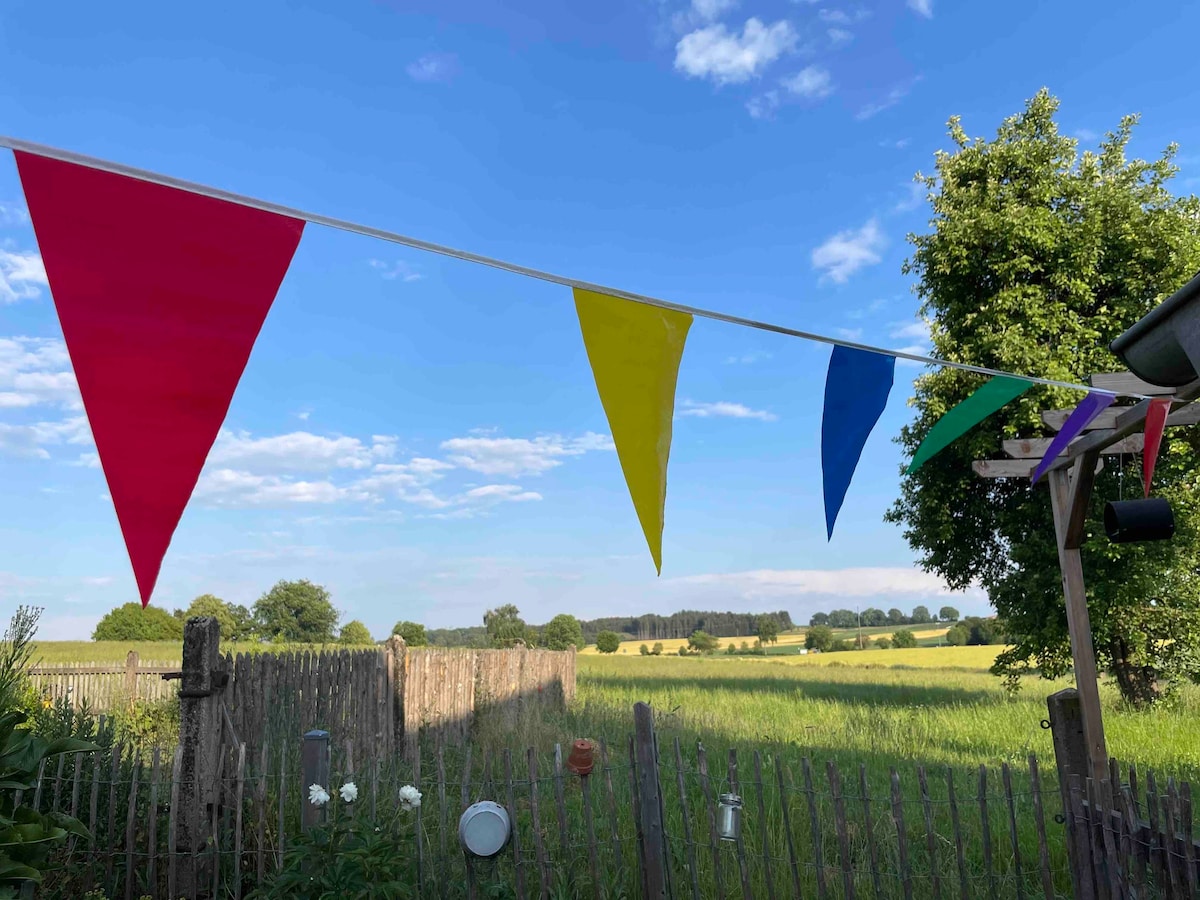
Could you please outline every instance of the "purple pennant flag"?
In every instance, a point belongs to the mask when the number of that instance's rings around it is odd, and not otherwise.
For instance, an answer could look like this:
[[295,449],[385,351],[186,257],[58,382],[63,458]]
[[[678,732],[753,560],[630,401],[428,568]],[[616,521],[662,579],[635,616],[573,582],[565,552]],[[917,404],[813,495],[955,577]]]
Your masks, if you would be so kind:
[[1095,418],[1114,401],[1115,395],[1106,393],[1090,392],[1071,413],[1061,429],[1053,439],[1049,448],[1033,474],[1032,483],[1038,482],[1052,463],[1067,447],[1074,438],[1084,431]]

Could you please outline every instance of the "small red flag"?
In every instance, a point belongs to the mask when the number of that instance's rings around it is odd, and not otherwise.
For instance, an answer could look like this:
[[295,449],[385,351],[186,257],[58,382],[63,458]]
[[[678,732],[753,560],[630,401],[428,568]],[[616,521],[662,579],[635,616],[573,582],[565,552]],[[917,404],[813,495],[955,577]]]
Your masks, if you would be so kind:
[[60,322],[144,606],[149,602],[165,552],[221,426],[256,339],[298,245],[305,222],[163,185],[15,150],[17,166]]
[[1167,417],[1172,401],[1168,399],[1155,399],[1150,401],[1145,420],[1144,431],[1143,472],[1144,496],[1148,497]]

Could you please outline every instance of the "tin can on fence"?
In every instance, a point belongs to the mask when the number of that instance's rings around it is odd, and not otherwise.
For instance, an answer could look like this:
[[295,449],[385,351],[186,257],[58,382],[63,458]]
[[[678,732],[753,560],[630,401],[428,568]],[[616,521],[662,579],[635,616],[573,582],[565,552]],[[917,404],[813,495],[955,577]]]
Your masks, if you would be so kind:
[[735,841],[741,836],[743,802],[741,797],[733,793],[720,794],[716,820],[717,830],[722,840]]

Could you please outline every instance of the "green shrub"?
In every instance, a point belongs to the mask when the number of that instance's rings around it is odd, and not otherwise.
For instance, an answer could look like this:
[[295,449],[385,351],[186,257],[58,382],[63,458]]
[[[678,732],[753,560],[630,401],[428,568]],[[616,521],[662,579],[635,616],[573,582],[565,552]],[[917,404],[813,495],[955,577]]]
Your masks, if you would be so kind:
[[650,649],[648,645],[644,643],[640,645],[639,651],[640,655],[645,656],[650,656]]
[[653,646],[651,651],[651,655],[657,656],[661,656],[664,651],[663,644],[660,642],[656,642]]
[[914,632],[908,629],[900,629],[892,634],[892,643],[895,648],[900,649],[915,648],[917,645],[917,640]]

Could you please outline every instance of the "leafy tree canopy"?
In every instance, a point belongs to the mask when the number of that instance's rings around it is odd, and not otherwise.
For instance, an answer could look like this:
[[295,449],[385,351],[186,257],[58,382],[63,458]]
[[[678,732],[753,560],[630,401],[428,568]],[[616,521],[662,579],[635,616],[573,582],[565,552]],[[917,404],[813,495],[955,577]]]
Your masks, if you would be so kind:
[[211,594],[205,594],[195,598],[180,617],[185,623],[188,618],[200,616],[209,616],[217,619],[222,641],[242,641],[251,639],[254,634],[254,622],[250,612],[244,606],[231,604]]
[[912,648],[917,646],[917,640],[914,632],[908,629],[901,628],[892,634],[892,645],[896,648],[900,649],[907,648]]
[[718,648],[720,641],[715,637],[701,630],[696,630],[688,637],[688,647],[696,651],[703,653],[710,653],[714,651]]
[[[1043,89],[1019,113],[1003,121],[994,139],[970,138],[957,117],[948,121],[952,149],[937,153],[934,175],[920,177],[929,192],[933,215],[930,233],[909,236],[915,249],[904,270],[915,276],[935,355],[961,362],[1079,383],[1091,374],[1121,370],[1107,344],[1200,270],[1200,199],[1173,195],[1175,144],[1150,162],[1125,155],[1138,118],[1127,115],[1094,151],[1079,152],[1077,141],[1058,131],[1058,101]],[[979,582],[1005,624],[1012,647],[1000,653],[992,670],[1014,683],[1033,670],[1049,679],[1067,673],[1071,660],[1048,491],[1023,479],[990,480],[973,477],[971,460],[1001,456],[1001,439],[1047,435],[1038,411],[1075,406],[1080,396],[1069,390],[1034,387],[903,481],[901,495],[887,518],[901,526],[924,566],[958,590]],[[1155,474],[1155,491],[1173,504],[1177,529],[1174,541],[1113,545],[1095,525],[1102,502],[1117,497],[1120,477],[1136,484],[1137,463],[1114,460],[1097,479],[1083,561],[1098,667],[1114,674],[1124,698],[1137,705],[1152,703],[1170,683],[1197,673],[1200,657],[1200,544],[1197,540],[1200,429],[1169,430]],[[910,455],[937,419],[981,384],[979,376],[943,368],[920,376],[913,400],[918,415],[899,440]]]
[[953,622],[958,620],[960,615],[959,612],[956,608],[949,606],[943,606],[939,611],[938,618],[945,622]]
[[805,645],[807,649],[822,651],[827,651],[833,642],[833,630],[829,627],[825,625],[817,625],[809,628],[805,635]]
[[567,650],[573,647],[580,649],[585,645],[581,624],[575,616],[568,614],[559,614],[543,627],[542,634],[542,645],[547,649],[560,651]]
[[495,609],[487,610],[484,615],[483,620],[490,646],[494,648],[507,648],[526,643],[528,635],[528,627],[520,615],[519,610],[514,604],[506,604]]
[[610,654],[616,652],[619,647],[621,642],[620,635],[612,631],[602,631],[597,635],[596,644],[597,650],[601,653]]
[[417,647],[426,646],[428,642],[425,625],[408,621],[398,621],[392,629],[392,635],[399,635],[408,647]]
[[98,622],[91,639],[99,641],[163,641],[182,640],[184,623],[163,609],[152,605],[143,608],[139,602],[129,602],[110,611]]
[[763,615],[759,617],[757,624],[757,633],[761,642],[774,644],[778,642],[778,638],[780,630],[778,621],[773,616],[767,615]]
[[323,643],[332,641],[339,616],[331,601],[329,591],[306,580],[292,581],[281,580],[257,600],[253,607],[254,618],[262,635],[274,641],[312,643]]
[[374,641],[367,626],[359,620],[353,620],[342,626],[339,636],[339,643],[348,646],[360,646],[373,645]]

